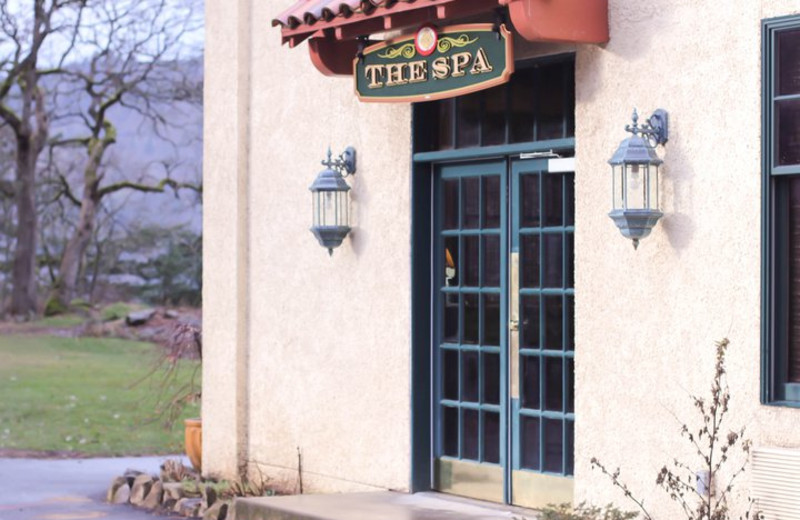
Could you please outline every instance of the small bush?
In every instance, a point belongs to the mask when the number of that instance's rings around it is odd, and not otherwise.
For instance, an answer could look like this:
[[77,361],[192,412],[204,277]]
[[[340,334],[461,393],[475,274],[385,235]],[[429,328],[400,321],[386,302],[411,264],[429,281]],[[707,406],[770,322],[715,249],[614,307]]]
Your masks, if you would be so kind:
[[118,302],[102,308],[101,317],[102,321],[113,321],[124,318],[128,314],[136,309],[136,307],[123,302]]

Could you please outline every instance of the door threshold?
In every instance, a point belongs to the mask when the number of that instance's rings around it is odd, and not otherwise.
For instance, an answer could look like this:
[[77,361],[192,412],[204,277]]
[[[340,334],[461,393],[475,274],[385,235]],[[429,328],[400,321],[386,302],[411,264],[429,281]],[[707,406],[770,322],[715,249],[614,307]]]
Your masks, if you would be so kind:
[[236,499],[234,506],[236,518],[252,520],[358,520],[362,519],[377,520],[451,520],[455,518],[466,520],[533,520],[539,518],[539,513],[533,510],[470,499],[434,492],[424,492],[412,494],[388,491],[376,492],[283,496],[276,497]]

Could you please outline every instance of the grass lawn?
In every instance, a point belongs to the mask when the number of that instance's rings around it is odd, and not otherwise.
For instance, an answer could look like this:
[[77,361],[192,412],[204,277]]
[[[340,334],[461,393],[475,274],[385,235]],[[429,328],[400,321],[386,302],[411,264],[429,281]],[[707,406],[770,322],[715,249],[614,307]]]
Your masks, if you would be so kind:
[[[68,338],[41,335],[0,336],[0,448],[32,450],[59,450],[108,455],[177,453],[183,451],[183,421],[177,421],[171,431],[167,431],[155,416],[157,385],[152,379],[134,386],[153,367],[158,355],[158,347],[150,344],[109,338]],[[184,360],[179,379],[187,382],[198,362]],[[198,416],[198,405],[190,405],[184,413],[185,417]]]

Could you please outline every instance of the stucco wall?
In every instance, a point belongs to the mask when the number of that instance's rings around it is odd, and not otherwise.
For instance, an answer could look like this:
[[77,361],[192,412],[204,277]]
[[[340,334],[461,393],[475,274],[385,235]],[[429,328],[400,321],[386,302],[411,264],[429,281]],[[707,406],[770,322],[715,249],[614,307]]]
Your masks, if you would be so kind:
[[[290,487],[296,486],[299,447],[306,491],[339,491],[378,488],[408,489],[409,482],[410,107],[358,103],[349,80],[323,77],[312,67],[305,48],[279,47],[279,30],[267,27],[286,0],[224,2],[207,1],[204,320],[206,354],[203,403],[205,473],[231,476],[239,460],[258,462],[262,471]],[[675,456],[691,456],[679,426],[695,417],[688,395],[706,393],[712,376],[715,340],[730,337],[729,378],[733,399],[729,425],[746,425],[755,445],[800,447],[800,411],[762,406],[759,402],[760,257],[760,20],[800,12],[797,0],[653,0],[648,2],[610,1],[611,42],[576,46],[576,501],[625,501],[588,462],[595,455],[612,467],[621,466],[630,487],[656,511],[674,511],[655,488],[656,471]],[[608,218],[610,187],[608,159],[625,134],[623,129],[635,105],[644,116],[660,106],[671,113],[671,137],[663,153],[662,202],[666,216],[636,252]],[[352,144],[359,152],[359,172],[351,179],[355,230],[330,259],[309,232],[311,208],[308,189],[329,143],[335,153]],[[534,46],[533,53],[564,51],[564,47]]]
[[[203,413],[205,434],[205,473],[231,475],[233,439],[244,440],[237,453],[241,459],[257,463],[262,472],[290,489],[297,485],[298,449],[302,456],[304,491],[337,491],[378,488],[407,489],[409,480],[410,354],[410,106],[361,105],[353,94],[352,80],[324,77],[312,67],[305,45],[296,49],[280,46],[280,30],[269,28],[269,21],[287,6],[284,0],[250,2],[208,2],[208,80],[206,224],[207,232],[205,295],[207,348]],[[350,181],[354,230],[331,258],[311,234],[311,185],[329,144],[335,154],[352,144],[358,151],[358,172]],[[240,164],[232,161],[238,137],[217,126],[231,127],[236,97],[247,126],[237,136],[247,142]],[[240,191],[210,189],[236,177],[237,171],[246,184]],[[237,67],[231,35],[238,30],[240,59]],[[243,272],[238,299],[234,297],[237,267]],[[237,235],[235,208],[239,208],[238,234],[244,242],[229,244]],[[234,88],[237,81],[248,84],[242,91]]]
[[[677,457],[694,461],[688,441],[680,436],[681,424],[698,418],[688,394],[708,395],[713,371],[716,340],[729,337],[728,375],[732,396],[729,427],[745,425],[756,446],[800,447],[800,410],[761,406],[759,402],[760,325],[761,19],[800,12],[798,2],[656,0],[649,2],[612,1],[610,7],[611,41],[604,46],[578,46],[576,72],[577,101],[576,248],[576,499],[605,504],[611,499],[626,505],[620,493],[611,489],[606,478],[590,468],[590,457],[598,457],[612,469],[620,466],[629,485],[654,511],[679,513],[654,486],[657,470]],[[610,205],[608,158],[625,135],[623,129],[635,105],[644,116],[661,107],[670,111],[671,136],[663,152],[662,202],[666,216],[636,252],[605,215]],[[738,506],[742,506],[748,483],[747,474],[741,483]]]

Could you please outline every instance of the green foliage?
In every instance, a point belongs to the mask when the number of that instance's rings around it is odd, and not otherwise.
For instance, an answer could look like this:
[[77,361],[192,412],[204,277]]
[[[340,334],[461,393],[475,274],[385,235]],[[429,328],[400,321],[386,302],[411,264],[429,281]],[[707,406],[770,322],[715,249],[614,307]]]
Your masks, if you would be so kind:
[[50,297],[45,304],[43,313],[45,317],[55,316],[59,315],[64,314],[69,310],[67,306],[60,302],[58,298]]
[[141,293],[141,297],[147,301],[157,304],[162,304],[199,306],[201,302],[202,278],[202,237],[186,231],[182,231],[175,233],[170,233],[162,243],[164,247],[163,251],[138,269],[138,274],[147,280],[158,282],[148,284]]
[[112,321],[124,318],[127,315],[138,308],[137,306],[123,302],[117,302],[103,307],[100,314],[102,321]]
[[587,505],[584,501],[575,507],[568,503],[556,505],[550,504],[540,511],[540,520],[632,520],[638,516],[638,512],[623,511],[612,504],[608,504],[603,508]]
[[[22,336],[0,336],[0,430],[0,448],[35,450],[59,450],[108,455],[154,454],[182,452],[183,430],[181,422],[173,430],[167,430],[152,420],[155,407],[155,390],[149,385],[130,386],[149,371],[161,348],[150,344],[107,338],[71,338],[26,335]],[[185,381],[198,365],[197,361],[183,360],[179,369],[178,382]],[[198,407],[189,404],[184,411],[186,417],[197,416]]]

